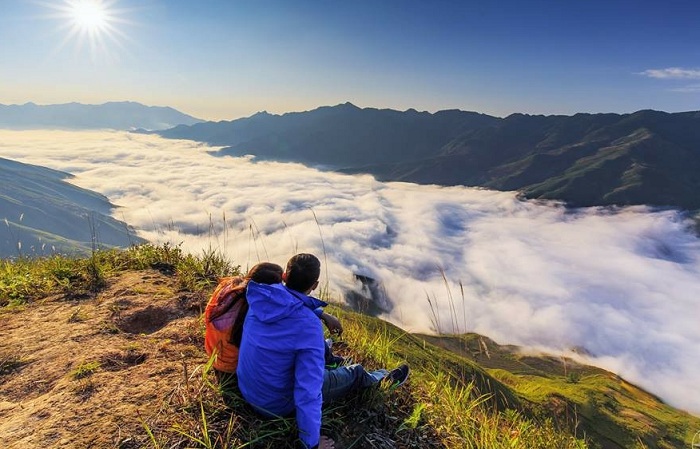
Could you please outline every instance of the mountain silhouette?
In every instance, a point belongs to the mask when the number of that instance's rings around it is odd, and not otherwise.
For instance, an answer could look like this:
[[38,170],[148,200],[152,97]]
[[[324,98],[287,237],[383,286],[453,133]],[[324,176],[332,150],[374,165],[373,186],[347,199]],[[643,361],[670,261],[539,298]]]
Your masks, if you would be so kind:
[[516,114],[500,118],[472,112],[449,110],[432,113],[409,110],[403,112],[386,109],[360,108],[347,103],[331,107],[322,107],[311,111],[274,115],[263,112],[239,120],[182,125],[157,133],[167,138],[185,138],[225,147],[216,154],[235,156],[251,154],[260,159],[300,162],[350,173],[369,173],[384,181],[402,181],[426,184],[478,186],[502,190],[518,190],[523,197],[562,200],[573,206],[649,204],[694,210],[700,207],[700,112],[669,113],[645,110],[629,114],[578,114],[571,116],[551,116]]
[[112,206],[104,196],[72,185],[63,180],[73,176],[59,171],[0,158],[0,182],[2,186],[0,203],[0,257],[44,255],[55,253],[87,253],[94,247],[123,247],[143,242],[126,224],[109,216]]
[[37,105],[33,103],[28,103],[21,105],[0,105],[0,128],[23,129],[57,128],[62,129],[110,129],[125,130],[140,129],[157,130],[171,128],[180,124],[191,125],[202,121],[169,107],[146,106],[142,104],[133,102],[109,102],[98,105],[90,105],[75,103],[48,105]]

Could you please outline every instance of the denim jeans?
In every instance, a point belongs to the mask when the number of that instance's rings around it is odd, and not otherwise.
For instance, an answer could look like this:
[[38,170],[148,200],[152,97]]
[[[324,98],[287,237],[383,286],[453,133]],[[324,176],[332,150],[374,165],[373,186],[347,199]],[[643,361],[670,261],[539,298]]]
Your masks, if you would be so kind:
[[354,364],[347,366],[342,366],[337,368],[325,370],[322,389],[323,403],[326,404],[342,397],[353,391],[363,388],[371,387],[378,384],[389,372],[383,369],[367,372],[361,364]]

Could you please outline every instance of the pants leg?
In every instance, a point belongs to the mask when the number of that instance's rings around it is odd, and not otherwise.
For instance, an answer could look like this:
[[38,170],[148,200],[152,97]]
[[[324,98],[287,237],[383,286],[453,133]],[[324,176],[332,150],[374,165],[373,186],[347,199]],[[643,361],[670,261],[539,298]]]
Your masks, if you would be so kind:
[[371,387],[378,384],[389,372],[383,369],[370,372],[367,372],[362,365],[354,364],[355,365],[343,366],[333,369],[328,369],[324,371],[324,378],[322,392],[323,402],[327,403],[340,398],[357,389]]

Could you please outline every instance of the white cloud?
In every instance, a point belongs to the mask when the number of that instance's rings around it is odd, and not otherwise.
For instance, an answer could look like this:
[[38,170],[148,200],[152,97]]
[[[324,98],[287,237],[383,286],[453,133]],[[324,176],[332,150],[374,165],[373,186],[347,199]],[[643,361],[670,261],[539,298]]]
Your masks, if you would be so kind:
[[700,79],[700,69],[689,69],[677,67],[669,67],[671,68],[657,69],[649,69],[639,73],[642,75],[659,79]]
[[689,231],[687,221],[677,212],[634,207],[613,211],[595,208],[570,211],[558,205],[518,201],[513,193],[464,188],[376,182],[371,176],[348,176],[309,169],[301,165],[266,162],[255,163],[245,158],[215,158],[206,152],[212,149],[198,143],[123,133],[83,132],[0,132],[0,156],[72,172],[77,185],[103,193],[121,207],[114,215],[139,228],[141,236],[154,241],[183,242],[184,249],[198,253],[212,244],[244,268],[262,259],[284,264],[290,255],[303,251],[316,253],[328,266],[330,284],[336,292],[355,287],[354,272],[380,279],[395,308],[385,317],[410,331],[430,331],[433,318],[426,296],[437,302],[442,330],[474,330],[498,341],[566,353],[573,347],[584,347],[594,355],[591,362],[612,370],[681,407],[700,413],[700,393],[696,383],[700,362],[700,240]]

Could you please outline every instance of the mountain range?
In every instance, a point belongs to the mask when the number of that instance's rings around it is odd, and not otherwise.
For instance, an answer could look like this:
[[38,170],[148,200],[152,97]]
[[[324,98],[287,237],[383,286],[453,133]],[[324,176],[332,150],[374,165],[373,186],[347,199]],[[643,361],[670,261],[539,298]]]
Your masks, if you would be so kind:
[[466,111],[448,110],[431,113],[410,109],[404,112],[385,109],[362,108],[346,103],[305,112],[276,115],[263,112],[238,120],[182,125],[156,133],[168,138],[185,138],[225,147],[215,152],[219,155],[239,156],[250,154],[262,159],[297,162],[350,173],[368,173],[384,181],[402,181],[427,184],[477,186],[502,190],[518,190],[523,197],[561,200],[572,206],[649,205],[695,210],[700,207],[700,112],[669,113],[650,110],[644,110],[629,114],[578,114],[571,116],[554,115],[550,116],[517,114],[502,118]]
[[100,248],[123,247],[143,242],[126,224],[108,216],[113,207],[103,195],[71,185],[64,180],[73,176],[59,171],[0,158],[0,183],[2,187],[0,200],[0,258],[58,253],[87,253],[95,246]]
[[21,129],[39,129],[43,128],[64,129],[106,129],[127,130],[138,129],[157,130],[171,128],[180,124],[191,125],[202,121],[169,107],[146,106],[135,102],[110,102],[99,105],[94,105],[75,103],[47,105],[39,105],[32,103],[28,103],[21,105],[0,105],[0,128]]

